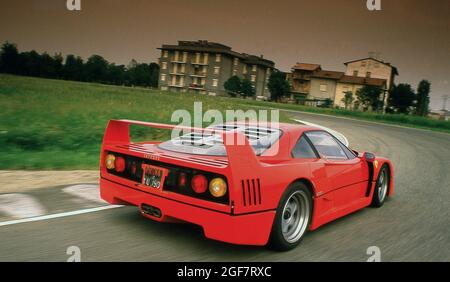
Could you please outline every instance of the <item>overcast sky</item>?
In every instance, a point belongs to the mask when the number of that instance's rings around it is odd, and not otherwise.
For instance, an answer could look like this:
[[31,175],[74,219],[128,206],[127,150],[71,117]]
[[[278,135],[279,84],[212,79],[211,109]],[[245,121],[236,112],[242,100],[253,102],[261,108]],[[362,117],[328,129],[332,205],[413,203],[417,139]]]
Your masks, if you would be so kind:
[[366,9],[366,0],[191,0],[81,0],[82,11],[76,12],[66,10],[66,0],[0,0],[0,42],[8,41],[16,43],[21,51],[34,49],[40,52],[46,51],[50,53],[61,52],[65,55],[72,52],[85,58],[94,53],[104,56],[107,60],[125,65],[133,58],[140,62],[156,61],[160,53],[155,49],[164,43],[175,44],[179,40],[196,40],[201,39],[218,42],[231,46],[235,51],[263,55],[276,63],[277,68],[287,72],[296,62],[317,63],[330,70],[344,70],[344,62],[365,57],[372,51],[381,53],[382,59],[396,66],[400,73],[397,82],[407,82],[415,87],[422,78],[432,81],[432,108],[442,108],[442,95],[450,93],[450,0],[381,0],[382,11],[371,12]]

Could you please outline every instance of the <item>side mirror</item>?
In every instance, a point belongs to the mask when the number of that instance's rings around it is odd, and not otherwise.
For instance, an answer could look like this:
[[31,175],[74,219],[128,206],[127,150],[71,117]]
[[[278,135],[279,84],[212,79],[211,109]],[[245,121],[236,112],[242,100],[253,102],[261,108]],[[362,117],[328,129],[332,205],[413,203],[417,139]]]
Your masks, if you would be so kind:
[[366,152],[363,154],[363,158],[368,162],[374,162],[376,158],[374,154],[369,152]]

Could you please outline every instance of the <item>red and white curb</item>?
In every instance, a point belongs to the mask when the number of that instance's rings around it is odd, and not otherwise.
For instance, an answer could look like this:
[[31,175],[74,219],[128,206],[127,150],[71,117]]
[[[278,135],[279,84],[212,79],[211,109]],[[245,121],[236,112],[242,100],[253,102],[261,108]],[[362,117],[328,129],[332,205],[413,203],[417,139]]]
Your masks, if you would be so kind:
[[123,207],[120,205],[107,205],[100,197],[98,185],[74,185],[62,189],[63,192],[73,196],[74,200],[82,202],[86,200],[100,204],[104,204],[102,206],[53,214],[47,214],[46,210],[42,204],[35,198],[29,195],[16,193],[12,194],[4,194],[0,195],[0,213],[4,214],[15,219],[12,220],[0,222],[0,227],[13,225],[23,223],[33,222],[59,218],[84,214]]

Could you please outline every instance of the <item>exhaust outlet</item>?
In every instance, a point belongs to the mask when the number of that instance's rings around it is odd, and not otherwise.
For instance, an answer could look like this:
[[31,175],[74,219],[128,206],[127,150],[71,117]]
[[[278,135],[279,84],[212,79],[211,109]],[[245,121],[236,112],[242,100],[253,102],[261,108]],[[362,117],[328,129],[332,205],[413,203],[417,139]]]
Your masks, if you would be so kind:
[[152,216],[157,218],[161,218],[162,214],[161,210],[160,209],[146,204],[142,204],[141,207],[141,212],[144,214]]

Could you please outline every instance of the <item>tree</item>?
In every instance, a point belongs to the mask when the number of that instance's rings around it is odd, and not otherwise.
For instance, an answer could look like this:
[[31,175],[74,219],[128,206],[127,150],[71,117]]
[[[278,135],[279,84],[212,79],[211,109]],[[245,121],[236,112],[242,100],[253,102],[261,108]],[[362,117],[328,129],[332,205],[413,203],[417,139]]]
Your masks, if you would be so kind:
[[255,94],[255,89],[250,80],[246,79],[243,79],[241,83],[241,92],[244,97],[253,97]]
[[156,63],[151,63],[149,64],[150,76],[150,84],[149,82],[150,87],[154,87],[154,88],[158,87],[159,79],[160,68],[158,64]]
[[73,55],[67,55],[63,69],[63,77],[64,79],[69,80],[82,81],[83,77],[84,65],[83,60],[81,57]]
[[24,52],[20,53],[20,63],[21,67],[19,72],[21,75],[32,76],[37,76],[37,77],[41,76],[42,67],[41,62],[41,56],[34,50],[33,50],[29,52]]
[[232,76],[224,83],[224,87],[230,95],[234,97],[241,93],[241,81],[239,77],[237,76]]
[[388,108],[390,112],[406,114],[410,112],[412,106],[413,106],[416,96],[413,90],[409,84],[400,84],[393,87],[389,96],[388,103]]
[[373,111],[378,111],[382,106],[383,102],[381,101],[380,100],[380,96],[383,91],[380,87],[376,86],[366,85],[361,88],[357,90],[356,95],[357,96],[360,103],[363,107],[366,112],[370,107]]
[[353,103],[354,100],[353,93],[352,91],[347,91],[344,96],[341,101],[344,103],[345,107],[346,111],[347,110],[349,106]]
[[60,75],[62,67],[62,57],[53,57],[49,55],[50,54],[44,52],[40,57],[40,71],[41,69],[40,75],[41,77],[50,78],[56,78],[60,77]]
[[2,45],[0,59],[1,62],[0,71],[7,73],[16,74],[19,72],[20,63],[19,62],[20,58],[19,57],[19,53],[16,45],[8,42],[6,42]]
[[38,54],[35,50],[19,53],[15,44],[5,42],[0,49],[0,72],[31,76],[61,79],[106,83],[132,85],[138,85],[148,87],[157,87],[159,78],[159,65],[155,63],[145,64],[147,63],[140,64],[133,59],[127,68],[122,65],[111,64],[101,56],[97,55],[90,56],[85,64],[80,56],[69,55],[64,59],[60,53],[51,56],[47,53]]
[[107,77],[107,81],[112,84],[118,85],[122,85],[124,82],[125,77],[126,69],[124,65],[120,65],[110,64],[108,66]]
[[288,95],[290,91],[290,86],[287,80],[286,81],[286,77],[285,73],[278,71],[273,71],[269,78],[268,87],[268,88],[271,94],[271,99],[275,101],[279,101],[280,98]]
[[96,55],[91,55],[93,56],[89,57],[85,65],[85,77],[87,81],[94,82],[105,82],[106,80],[107,73],[108,63],[102,56]]
[[419,84],[417,91],[417,97],[416,114],[420,116],[427,116],[429,112],[429,108],[430,98],[429,96],[431,88],[431,84],[430,82],[426,80],[422,80]]

